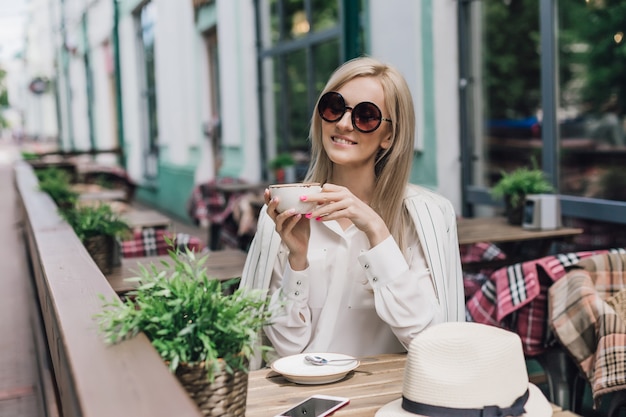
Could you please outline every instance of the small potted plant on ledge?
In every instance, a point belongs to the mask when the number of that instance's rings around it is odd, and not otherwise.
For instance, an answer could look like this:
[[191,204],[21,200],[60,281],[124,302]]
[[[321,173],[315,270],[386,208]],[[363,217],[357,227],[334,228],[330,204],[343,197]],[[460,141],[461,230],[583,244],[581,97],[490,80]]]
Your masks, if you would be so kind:
[[505,203],[505,213],[510,224],[521,225],[523,217],[523,207],[526,196],[532,194],[550,193],[554,191],[553,187],[546,178],[544,173],[533,164],[533,168],[522,167],[508,173],[502,171],[500,179],[491,190],[492,197],[497,198],[503,198]]
[[274,174],[277,183],[287,183],[295,181],[295,161],[293,157],[290,153],[279,153],[275,158],[270,161],[269,166],[272,170]]
[[105,302],[103,311],[97,315],[101,331],[107,343],[118,343],[141,332],[144,333],[205,416],[244,416],[247,394],[249,358],[255,353],[258,337],[263,326],[269,324],[270,314],[267,308],[268,299],[265,292],[258,290],[238,289],[230,294],[223,290],[229,283],[222,284],[219,280],[209,278],[203,265],[210,253],[200,258],[190,251],[170,251],[171,262],[165,262],[166,270],[158,273],[155,267],[140,267],[140,276],[135,279],[139,285],[124,302],[117,298]]
[[61,214],[72,228],[100,269],[105,274],[110,273],[114,265],[118,263],[119,252],[116,247],[118,239],[130,232],[130,229],[127,223],[120,219],[119,215],[114,212],[109,204],[100,204],[99,205],[79,206],[75,206],[69,209],[62,211]]

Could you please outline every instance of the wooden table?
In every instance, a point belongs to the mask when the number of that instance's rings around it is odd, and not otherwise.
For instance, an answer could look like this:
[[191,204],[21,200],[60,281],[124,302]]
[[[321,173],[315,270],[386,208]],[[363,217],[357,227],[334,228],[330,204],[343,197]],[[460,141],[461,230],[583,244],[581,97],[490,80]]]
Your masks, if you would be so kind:
[[147,209],[138,210],[136,209],[131,209],[121,213],[120,218],[128,224],[131,229],[152,227],[159,228],[167,228],[171,226],[172,222],[170,218],[155,210]]
[[495,260],[464,263],[463,269],[469,271],[480,270],[485,268],[494,269],[506,265],[546,256],[550,253],[551,245],[555,242],[569,238],[582,233],[584,229],[564,227],[552,230],[531,230],[509,224],[504,216],[498,217],[470,218],[458,219],[457,225],[459,244],[466,245],[481,242],[488,242],[493,243],[500,247],[507,256],[506,260]]
[[[299,385],[289,382],[280,375],[268,369],[250,372],[247,398],[246,417],[272,417],[314,394],[323,394],[340,396],[350,398],[350,404],[334,413],[334,417],[348,416],[373,417],[378,409],[388,403],[401,397],[402,393],[403,373],[407,354],[389,354],[361,358],[361,365],[340,382],[322,385]],[[554,412],[552,417],[574,417],[578,415],[567,411],[563,411],[559,406],[553,405]]]
[[[172,260],[169,255],[129,258],[123,258],[120,266],[114,267],[113,271],[105,276],[112,287],[118,294],[122,294],[132,290],[136,287],[137,282],[130,282],[125,279],[140,276],[140,265],[147,267],[153,263],[158,271],[166,269],[161,261],[167,261],[171,266]],[[236,249],[227,249],[223,250],[210,252],[209,256],[205,264],[208,276],[223,281],[241,277],[247,254],[243,251]]]
[[241,183],[237,182],[233,183],[218,182],[215,186],[218,191],[228,194],[238,192],[251,192],[255,193],[260,191],[268,187],[269,183],[265,182],[253,183]]
[[457,224],[459,244],[470,244],[480,242],[490,242],[494,243],[515,242],[533,240],[554,240],[554,239],[571,237],[582,233],[584,229],[563,227],[552,230],[528,230],[521,227],[509,224],[505,217],[486,217],[482,218],[465,218],[458,220]]

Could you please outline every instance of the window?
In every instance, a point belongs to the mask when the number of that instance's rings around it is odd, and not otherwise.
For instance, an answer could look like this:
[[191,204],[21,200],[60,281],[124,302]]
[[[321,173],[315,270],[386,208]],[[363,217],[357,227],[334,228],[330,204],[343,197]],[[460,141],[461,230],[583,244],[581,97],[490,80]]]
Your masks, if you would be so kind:
[[269,157],[282,152],[290,152],[302,157],[297,168],[298,176],[302,177],[306,168],[309,148],[308,135],[311,114],[318,95],[331,73],[341,62],[341,0],[259,0],[255,2],[259,25],[260,46],[259,57],[262,63],[262,83],[263,105],[261,109],[265,128],[263,133]]
[[157,11],[154,2],[148,2],[141,9],[138,14],[138,37],[141,51],[139,68],[143,68],[142,91],[141,95],[143,103],[142,109],[143,140],[144,172],[144,177],[149,180],[153,180],[157,178],[158,164],[158,134],[157,111],[154,52],[155,50],[155,27],[157,20]]
[[463,214],[469,216],[493,210],[494,204],[488,192],[503,170],[507,171],[519,166],[535,163],[545,171],[559,190],[563,214],[574,218],[626,224],[626,174],[622,167],[626,161],[626,147],[624,141],[624,112],[626,108],[626,87],[623,82],[623,74],[626,69],[626,43],[623,32],[626,7],[622,1],[602,0],[493,0],[485,1],[459,2],[459,40],[462,108]]
[[561,193],[570,195],[603,199],[626,201],[626,140],[625,136],[626,86],[623,80],[626,69],[626,41],[624,37],[626,8],[623,2],[600,0],[579,1],[573,0],[560,0],[558,10],[559,32],[559,61],[569,64],[562,70],[559,82],[561,97],[558,115],[560,130],[560,177]]

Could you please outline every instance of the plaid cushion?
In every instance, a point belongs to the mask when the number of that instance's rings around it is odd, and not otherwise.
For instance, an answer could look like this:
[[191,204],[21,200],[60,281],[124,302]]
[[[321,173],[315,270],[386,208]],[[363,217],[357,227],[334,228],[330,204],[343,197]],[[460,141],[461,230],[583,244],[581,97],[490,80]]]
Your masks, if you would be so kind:
[[126,258],[151,256],[166,255],[171,248],[164,238],[169,237],[177,248],[181,250],[189,249],[193,251],[198,252],[202,250],[204,245],[200,239],[185,233],[173,233],[161,228],[145,228],[133,231],[132,237],[121,241],[120,244],[122,257]]

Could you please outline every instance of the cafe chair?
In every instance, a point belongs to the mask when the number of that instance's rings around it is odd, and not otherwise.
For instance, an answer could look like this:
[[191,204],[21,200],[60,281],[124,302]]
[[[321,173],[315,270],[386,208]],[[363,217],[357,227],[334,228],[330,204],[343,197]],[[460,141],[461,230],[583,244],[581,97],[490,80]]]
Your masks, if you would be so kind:
[[133,201],[137,185],[129,176],[127,172],[124,168],[114,165],[90,164],[88,165],[79,165],[78,170],[79,180],[86,184],[97,184],[109,189],[120,189],[125,191],[126,195],[126,201],[130,202]]
[[505,266],[494,271],[480,289],[466,301],[466,320],[502,327],[520,335],[524,352],[528,359],[537,359],[544,367],[551,401],[568,410],[581,400],[576,394],[573,384],[576,371],[566,356],[559,356],[561,352],[555,351],[554,336],[549,330],[548,321],[548,290],[582,260],[600,254],[623,250],[623,249],[610,250],[584,251],[557,254]]
[[166,239],[172,240],[176,248],[183,251],[188,249],[197,253],[203,250],[204,246],[200,238],[184,233],[174,233],[162,228],[141,228],[133,231],[131,237],[124,239],[119,242],[120,246],[121,256],[125,258],[143,257],[152,256],[167,255],[169,250],[172,249]]
[[222,177],[195,186],[187,203],[187,213],[195,224],[208,229],[208,240],[210,250],[218,250],[226,248],[237,248],[247,251],[256,230],[256,217],[251,202],[253,194],[249,192],[223,192],[218,189],[218,185],[245,184],[244,180],[231,177]]
[[621,412],[626,410],[626,390],[621,390],[611,394],[611,398],[607,415],[607,417],[619,417]]
[[[608,400],[610,405],[609,417],[618,415],[620,408],[626,407],[626,397],[623,392],[626,387],[626,252],[623,249],[586,258],[578,263],[578,268],[570,271],[549,289],[549,325],[564,352],[573,359],[590,388],[595,405],[599,405],[601,401]],[[574,397],[581,396],[580,392],[574,392]]]

